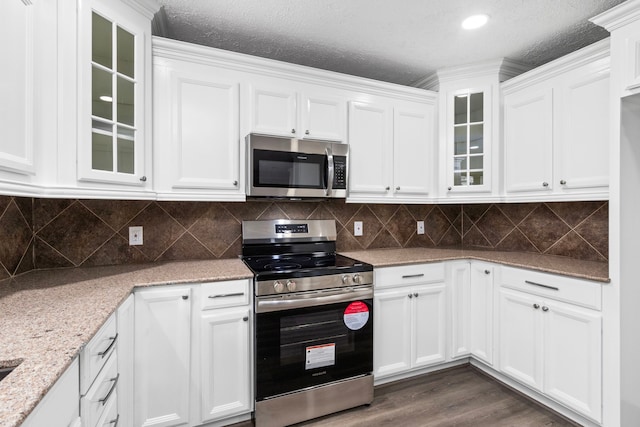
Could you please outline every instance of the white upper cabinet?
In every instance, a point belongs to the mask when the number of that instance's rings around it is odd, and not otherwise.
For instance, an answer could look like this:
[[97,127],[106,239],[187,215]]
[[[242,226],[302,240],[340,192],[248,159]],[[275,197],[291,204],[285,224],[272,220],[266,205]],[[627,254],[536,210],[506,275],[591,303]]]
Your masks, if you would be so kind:
[[[346,99],[337,96],[315,93],[313,88],[309,89],[305,85],[292,83],[279,85],[259,82],[251,85],[250,105],[251,132],[279,136],[323,140],[329,140],[345,142],[346,136]],[[325,88],[322,92],[331,92],[331,88]],[[320,92],[318,87],[315,91]]]
[[609,57],[608,40],[594,44],[504,83],[502,87],[504,98],[504,174],[506,198],[510,201],[579,200],[599,200],[608,198],[608,154],[610,125],[609,78]]
[[151,184],[150,161],[150,88],[151,80],[150,19],[128,4],[118,1],[82,0],[79,7],[78,72],[79,79],[78,132],[77,146],[78,162],[78,180],[114,184],[121,184],[150,189]]
[[215,67],[186,59],[178,60],[162,56],[166,50],[155,49],[154,65],[154,168],[162,173],[158,173],[153,183],[159,200],[243,200],[240,153],[241,144],[239,118],[240,82],[229,76],[222,76]]
[[433,147],[435,132],[435,101],[425,93],[425,103],[413,103],[390,100],[375,103],[354,101],[349,103],[349,139],[350,149],[349,200],[365,202],[416,203],[429,201],[434,166]]

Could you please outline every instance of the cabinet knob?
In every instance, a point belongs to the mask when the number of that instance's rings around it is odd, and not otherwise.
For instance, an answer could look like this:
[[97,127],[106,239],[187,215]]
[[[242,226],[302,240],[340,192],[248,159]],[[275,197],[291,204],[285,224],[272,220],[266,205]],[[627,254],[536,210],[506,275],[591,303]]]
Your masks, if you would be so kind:
[[447,191],[451,191],[452,189],[452,188],[450,185],[447,189],[449,190]]
[[536,303],[534,303],[533,306],[534,309],[539,309],[540,307],[540,305]]
[[566,180],[560,180],[560,184],[562,185],[566,185],[567,181],[566,183]]
[[307,129],[305,132],[306,135],[309,135],[310,133],[309,129],[308,131]]
[[413,294],[409,293],[411,294],[408,294],[409,299],[410,298],[413,298]]
[[292,134],[295,134],[296,132],[295,128],[292,128],[291,131]]
[[242,320],[246,322],[247,320],[248,322],[248,316],[244,316]]
[[387,191],[391,190],[390,189],[390,187],[388,186],[384,189]]
[[483,271],[485,272],[484,273],[487,275],[488,275],[492,272],[491,271],[487,269]]
[[416,298],[420,295],[417,293],[412,294],[415,296],[413,297],[417,297]]
[[400,186],[397,186],[396,189],[396,191],[399,191],[400,190]]
[[190,297],[187,295],[183,295],[182,298],[184,300],[186,300]]
[[548,182],[544,182],[542,183],[543,187],[548,187],[549,185],[549,183]]
[[545,313],[546,312],[550,310],[549,309],[547,306],[543,306],[542,309]]
[[233,186],[237,186],[238,185],[238,181],[236,180],[233,181]]
[[147,181],[147,177],[146,176],[142,176],[141,178],[140,176],[140,181],[145,182]]

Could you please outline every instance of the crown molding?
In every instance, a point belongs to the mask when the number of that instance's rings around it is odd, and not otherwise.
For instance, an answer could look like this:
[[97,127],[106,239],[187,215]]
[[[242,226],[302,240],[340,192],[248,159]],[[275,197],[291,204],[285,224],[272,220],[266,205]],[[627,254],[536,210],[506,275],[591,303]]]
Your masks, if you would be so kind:
[[153,36],[165,37],[169,37],[169,30],[168,21],[165,10],[163,5],[154,16],[151,22],[152,32]]
[[150,20],[152,20],[155,14],[160,10],[160,6],[155,0],[120,0],[124,3],[143,15]]
[[614,30],[618,29],[635,21],[640,20],[640,0],[628,0],[588,20],[604,28],[610,32]]

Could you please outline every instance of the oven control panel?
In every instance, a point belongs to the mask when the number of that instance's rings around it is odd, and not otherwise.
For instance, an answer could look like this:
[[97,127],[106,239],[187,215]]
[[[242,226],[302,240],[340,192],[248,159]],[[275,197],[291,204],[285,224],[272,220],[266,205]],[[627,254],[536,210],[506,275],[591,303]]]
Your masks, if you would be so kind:
[[257,281],[255,290],[256,296],[260,296],[325,289],[338,288],[348,286],[373,285],[373,271],[364,271],[366,272],[354,273],[334,274],[319,276],[294,278],[286,279]]
[[275,224],[275,230],[276,234],[285,234],[283,233],[291,234],[302,233],[309,234],[309,228],[308,224],[304,223],[299,223],[297,224]]

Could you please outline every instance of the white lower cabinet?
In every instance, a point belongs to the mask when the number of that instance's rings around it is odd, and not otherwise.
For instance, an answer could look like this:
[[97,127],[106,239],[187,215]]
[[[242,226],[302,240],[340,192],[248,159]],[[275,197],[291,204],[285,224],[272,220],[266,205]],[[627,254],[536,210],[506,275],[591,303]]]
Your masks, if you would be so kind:
[[[425,272],[414,272],[422,266],[409,266],[405,268],[393,267],[376,271],[377,280],[374,295],[374,376],[378,379],[437,364],[445,361],[446,317],[446,286],[443,279],[443,266],[438,263],[436,276]],[[414,285],[403,286],[403,281],[418,283]],[[397,276],[399,281],[385,281]],[[427,283],[434,280],[436,283]]]
[[139,290],[135,295],[135,332],[134,363],[134,426],[150,426],[165,427],[189,425],[189,414],[191,322],[191,302],[192,288],[187,286]]
[[134,426],[195,426],[207,423],[221,424],[228,419],[236,422],[238,416],[246,415],[247,420],[253,408],[251,396],[251,315],[249,279],[139,290],[135,294],[135,305]]
[[[602,415],[602,334],[602,316],[599,310],[583,306],[590,303],[589,288],[597,285],[590,283],[552,283],[553,276],[540,274],[541,278],[521,281],[531,287],[531,293],[522,291],[519,283],[508,281],[509,288],[502,286],[499,291],[499,368],[504,374],[585,416],[600,423]],[[575,303],[559,301],[549,296],[550,291],[558,293],[558,298],[567,298],[572,293],[569,285],[583,286],[586,298],[580,298],[581,289],[573,289],[577,295]],[[521,273],[525,277],[532,277],[527,273]],[[514,269],[509,269],[509,274],[513,274]]]

